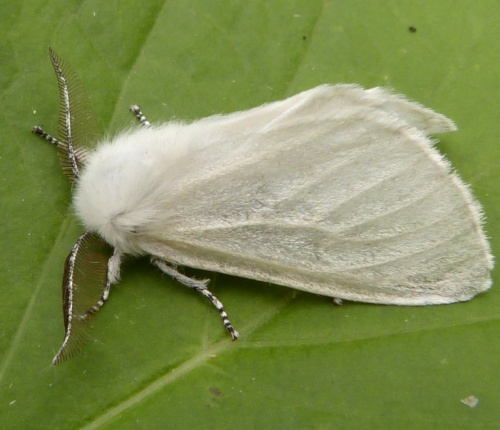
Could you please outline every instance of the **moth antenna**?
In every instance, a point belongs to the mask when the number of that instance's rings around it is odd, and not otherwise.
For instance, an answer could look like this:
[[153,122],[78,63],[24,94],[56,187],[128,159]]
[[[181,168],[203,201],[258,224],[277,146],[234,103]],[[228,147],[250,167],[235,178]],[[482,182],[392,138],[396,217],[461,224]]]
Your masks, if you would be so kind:
[[186,276],[180,273],[173,267],[163,260],[156,257],[152,257],[151,262],[164,272],[169,275],[175,280],[186,286],[199,292],[211,302],[218,310],[224,326],[231,336],[234,341],[239,337],[239,333],[235,330],[230,321],[222,303],[208,290],[207,285],[209,281],[208,279],[204,280],[197,280]]
[[33,133],[55,145],[58,149],[61,166],[64,173],[73,181],[77,180],[81,170],[84,165],[89,149],[92,149],[97,142],[99,134],[97,124],[87,95],[79,79],[50,47],[49,54],[58,82],[60,103],[59,110],[59,117],[58,138],[54,137],[38,126],[32,128]]
[[104,304],[108,297],[111,285],[118,280],[119,266],[121,259],[121,254],[113,250],[110,246],[94,233],[86,231],[77,241],[66,260],[62,286],[63,298],[63,311],[65,330],[65,336],[61,347],[51,363],[55,365],[71,357],[81,350],[90,337],[91,323],[92,317]]
[[131,107],[130,105],[130,110],[136,117],[139,120],[140,124],[147,128],[151,127],[151,124],[143,114],[139,106],[140,105],[132,105]]
[[73,145],[72,120],[72,114],[73,106],[70,97],[69,85],[67,80],[66,73],[62,62],[50,47],[49,49],[49,55],[57,78],[60,95],[60,111],[59,116],[60,128],[60,132],[65,138],[66,147],[67,151],[67,155],[74,178],[78,180],[79,174],[79,167],[77,161],[77,156]]

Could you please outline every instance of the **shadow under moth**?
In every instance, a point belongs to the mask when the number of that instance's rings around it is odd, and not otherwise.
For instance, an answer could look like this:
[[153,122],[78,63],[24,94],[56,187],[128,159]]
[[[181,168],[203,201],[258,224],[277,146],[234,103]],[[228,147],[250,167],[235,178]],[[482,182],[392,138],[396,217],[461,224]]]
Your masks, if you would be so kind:
[[203,294],[218,310],[226,329],[235,340],[238,336],[220,302],[207,287],[208,281],[189,278],[176,269],[181,265],[268,282],[335,298],[372,303],[402,305],[434,305],[468,300],[489,288],[493,259],[483,228],[482,209],[462,180],[440,153],[428,135],[456,130],[454,123],[446,117],[381,87],[366,90],[356,85],[322,85],[286,99],[241,112],[213,116],[189,123],[177,122],[150,124],[136,104],[130,108],[139,120],[139,125],[112,138],[100,138],[88,98],[78,78],[52,50],[48,49],[59,87],[60,103],[58,138],[53,137],[36,125],[33,131],[57,147],[63,172],[68,176],[74,187],[73,207],[85,228],[66,260],[63,279],[64,342],[52,362],[56,365],[77,353],[89,337],[90,321],[107,300],[111,286],[119,280],[120,263],[124,255],[149,255],[152,263],[175,280]]

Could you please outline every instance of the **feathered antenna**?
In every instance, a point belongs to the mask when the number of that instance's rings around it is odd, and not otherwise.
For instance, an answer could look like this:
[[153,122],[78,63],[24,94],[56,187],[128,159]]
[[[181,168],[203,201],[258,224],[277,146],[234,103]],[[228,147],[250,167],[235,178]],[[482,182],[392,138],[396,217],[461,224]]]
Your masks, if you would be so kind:
[[114,275],[111,268],[113,249],[95,233],[85,232],[78,240],[67,258],[65,263],[62,287],[65,334],[63,344],[53,360],[53,364],[58,364],[74,355],[83,348],[90,336],[91,324],[91,318],[103,305],[107,298]]
[[93,147],[97,141],[99,136],[97,124],[87,95],[79,79],[69,66],[65,64],[53,50],[49,47],[49,54],[58,82],[60,99],[58,136],[56,139],[38,126],[33,127],[33,132],[57,146],[63,172],[73,181],[77,180],[81,170],[85,163],[85,158],[89,149]]

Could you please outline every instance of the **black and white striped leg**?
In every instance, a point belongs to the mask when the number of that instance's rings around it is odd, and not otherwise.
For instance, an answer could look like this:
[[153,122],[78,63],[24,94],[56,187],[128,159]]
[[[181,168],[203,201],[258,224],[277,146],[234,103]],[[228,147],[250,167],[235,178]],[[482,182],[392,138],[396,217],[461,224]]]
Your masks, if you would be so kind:
[[134,114],[141,124],[142,125],[148,128],[152,125],[151,124],[143,114],[138,105],[133,105],[130,107],[130,111]]
[[58,147],[63,147],[64,145],[56,138],[45,132],[42,128],[38,126],[34,126],[32,130],[33,133],[38,135],[42,138],[55,145]]
[[120,267],[122,259],[122,254],[115,250],[112,256],[108,261],[107,268],[107,275],[106,284],[103,290],[103,292],[99,300],[87,311],[79,317],[82,320],[84,320],[96,313],[97,313],[107,300],[109,296],[111,286],[117,282],[118,282],[120,275]]
[[199,292],[209,300],[218,310],[223,322],[224,326],[231,336],[234,341],[239,337],[239,333],[235,330],[230,321],[222,303],[208,290],[207,285],[209,281],[208,279],[200,280],[190,278],[178,272],[176,268],[161,259],[156,257],[152,257],[151,262],[164,272],[169,275],[174,279],[182,284]]

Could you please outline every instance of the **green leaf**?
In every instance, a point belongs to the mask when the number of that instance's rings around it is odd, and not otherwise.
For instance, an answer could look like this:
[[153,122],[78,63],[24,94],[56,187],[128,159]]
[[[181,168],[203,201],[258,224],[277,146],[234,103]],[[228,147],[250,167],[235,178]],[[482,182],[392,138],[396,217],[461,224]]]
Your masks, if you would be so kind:
[[[0,3],[0,74],[2,142],[0,153],[0,192],[2,197],[0,335],[0,423],[7,429],[102,428],[202,428],[483,429],[496,429],[500,420],[498,387],[500,294],[497,287],[467,303],[417,308],[348,303],[335,308],[329,299],[259,282],[192,270],[188,273],[212,278],[212,290],[223,302],[242,339],[233,343],[223,330],[217,312],[200,296],[164,276],[142,259],[127,262],[121,281],[96,319],[92,341],[81,355],[57,367],[49,365],[64,336],[60,289],[64,260],[83,228],[72,215],[70,187],[61,173],[55,149],[31,136],[30,129],[35,123],[55,132],[57,124],[57,87],[46,49],[51,45],[82,79],[102,128],[111,135],[134,122],[127,106],[138,102],[151,120],[194,119],[217,113],[241,110],[278,100],[323,83],[356,82],[366,87],[387,86],[455,120],[460,131],[440,137],[439,149],[446,154],[484,206],[494,253],[498,247],[500,146],[498,39],[497,2],[388,0],[336,2],[307,0],[245,1],[197,0],[189,2],[85,1],[21,2],[6,0]],[[480,402],[472,409],[459,401],[473,394]]]

